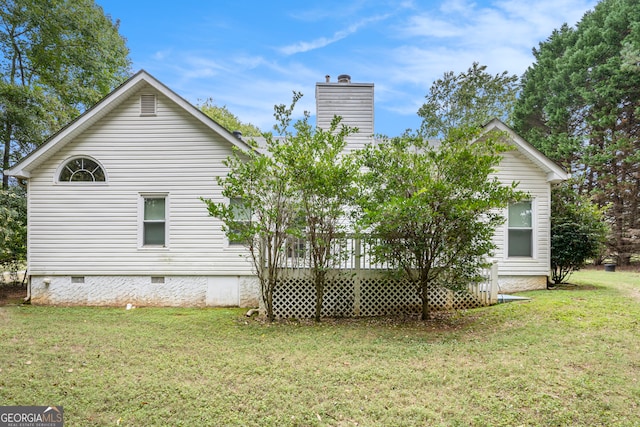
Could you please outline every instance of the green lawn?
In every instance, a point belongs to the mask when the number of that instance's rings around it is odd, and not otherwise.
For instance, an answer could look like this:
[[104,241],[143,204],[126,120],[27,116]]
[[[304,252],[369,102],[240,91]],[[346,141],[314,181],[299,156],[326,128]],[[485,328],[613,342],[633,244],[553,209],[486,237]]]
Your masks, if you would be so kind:
[[524,293],[533,300],[467,311],[428,322],[373,319],[265,324],[243,318],[244,309],[140,309],[70,308],[19,306],[0,307],[0,405],[63,405],[67,426],[220,426],[419,426],[640,426],[640,274],[585,271],[570,278],[578,287]]

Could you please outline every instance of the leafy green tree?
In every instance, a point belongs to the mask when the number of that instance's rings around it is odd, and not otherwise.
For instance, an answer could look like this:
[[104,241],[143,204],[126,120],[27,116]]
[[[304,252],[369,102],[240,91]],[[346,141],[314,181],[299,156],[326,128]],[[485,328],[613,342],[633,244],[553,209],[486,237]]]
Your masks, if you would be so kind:
[[496,227],[505,221],[497,209],[506,207],[509,201],[518,199],[521,195],[516,189],[516,184],[504,185],[489,176],[501,160],[500,153],[507,148],[498,142],[502,134],[492,133],[480,137],[479,128],[446,129],[447,138],[436,147],[418,137],[408,134],[367,147],[362,154],[365,171],[361,182],[362,196],[359,200],[360,226],[374,236],[373,256],[376,260],[386,262],[396,271],[403,274],[415,287],[422,301],[422,320],[430,317],[429,299],[431,290],[438,286],[456,290],[466,289],[466,285],[479,280],[480,270],[486,266],[486,258],[494,249],[492,238]]
[[629,263],[632,254],[640,251],[640,240],[634,237],[640,229],[640,147],[638,114],[640,110],[640,68],[634,59],[638,54],[640,35],[640,4],[635,0],[603,0],[579,22],[574,30],[564,27],[536,49],[536,62],[523,77],[523,90],[516,109],[514,128],[546,154],[565,165],[578,180],[580,193],[588,195],[601,206],[610,206],[606,214],[613,226],[609,245],[621,264]]
[[348,221],[347,206],[351,204],[355,195],[354,181],[358,173],[358,166],[353,155],[343,154],[346,143],[346,138],[358,130],[341,125],[341,117],[334,117],[328,130],[315,128],[308,123],[309,116],[305,113],[304,118],[295,122],[292,130],[285,132],[286,138],[273,157],[282,161],[291,177],[294,189],[300,202],[301,225],[300,236],[308,245],[307,257],[316,292],[315,319],[320,322],[325,287],[327,280],[327,272],[346,256],[345,252],[336,249],[336,241],[344,236],[350,228]]
[[[224,177],[219,177],[218,182],[223,189],[221,194],[228,200],[238,200],[237,204],[209,199],[204,199],[210,215],[221,219],[224,224],[223,229],[231,241],[243,245],[248,249],[253,268],[258,278],[267,318],[271,321],[274,319],[273,304],[273,296],[286,255],[286,244],[288,237],[292,234],[291,227],[295,226],[296,217],[298,210],[293,201],[293,194],[291,184],[283,168],[274,161],[272,157],[260,154],[256,151],[237,152],[225,162],[231,171]],[[268,146],[279,143],[274,139],[269,139]]]
[[237,116],[230,112],[226,106],[219,106],[214,104],[213,100],[209,99],[203,104],[199,106],[200,110],[204,112],[204,113],[226,129],[232,132],[239,131],[245,137],[258,137],[262,135],[262,133],[258,127],[249,123],[243,123]]
[[604,218],[604,210],[593,203],[586,197],[579,194],[571,183],[566,183],[552,188],[551,227],[551,257],[552,279],[554,283],[562,283],[573,272],[578,270],[584,266],[587,260],[597,258],[602,254],[609,230],[608,225]]
[[446,137],[449,130],[467,126],[478,127],[483,125],[493,118],[497,118],[508,123],[510,114],[516,99],[518,78],[514,75],[509,76],[506,71],[500,74],[492,75],[486,72],[487,67],[474,62],[472,66],[467,71],[456,75],[451,71],[444,74],[443,78],[439,79],[433,83],[426,97],[426,103],[419,109],[418,114],[423,120],[421,127],[421,134],[426,138],[441,137]]
[[[97,102],[128,76],[130,63],[125,40],[118,34],[118,23],[114,23],[93,0],[0,0],[0,135],[2,150],[2,166],[4,170],[38,145],[49,135],[60,128],[81,112]],[[3,189],[8,187],[8,177],[3,176]]]
[[[324,130],[311,127],[308,114],[292,124],[292,113],[302,94],[295,92],[291,106],[277,105],[274,110],[276,136],[266,134],[266,147],[259,151],[239,152],[225,162],[231,171],[218,181],[226,198],[242,200],[243,208],[206,199],[210,215],[223,219],[225,231],[231,240],[244,244],[249,250],[254,267],[260,281],[263,300],[269,319],[273,320],[273,294],[279,279],[280,267],[285,264],[291,239],[301,239],[308,247],[304,251],[316,289],[316,320],[320,320],[327,271],[345,255],[335,248],[336,239],[344,236],[346,226],[346,206],[353,197],[354,190],[353,181],[359,168],[352,156],[341,154],[346,144],[345,138],[357,130],[340,125],[341,118],[335,117],[329,129]],[[252,221],[246,221],[249,212]]]
[[[211,216],[222,219],[224,229],[230,241],[244,245],[248,250],[251,263],[260,283],[261,295],[268,320],[274,321],[273,301],[274,293],[287,255],[286,244],[289,237],[296,234],[297,220],[300,207],[290,174],[284,165],[273,154],[281,150],[282,140],[269,133],[265,135],[267,156],[258,151],[257,143],[250,141],[254,149],[245,151],[236,150],[224,163],[229,170],[226,176],[218,177],[217,181],[222,189],[222,195],[226,200],[203,199]],[[283,106],[276,106],[277,129],[286,129],[290,122],[290,114],[300,96],[295,97],[289,109]]]
[[[625,69],[630,70],[635,72],[640,71],[640,31],[633,31],[625,40],[623,43],[621,52],[622,56],[622,65]],[[633,25],[640,25],[640,23],[636,23]]]
[[27,248],[27,213],[26,192],[20,187],[12,187],[6,190],[0,190],[0,273],[4,271],[15,271],[26,262]]

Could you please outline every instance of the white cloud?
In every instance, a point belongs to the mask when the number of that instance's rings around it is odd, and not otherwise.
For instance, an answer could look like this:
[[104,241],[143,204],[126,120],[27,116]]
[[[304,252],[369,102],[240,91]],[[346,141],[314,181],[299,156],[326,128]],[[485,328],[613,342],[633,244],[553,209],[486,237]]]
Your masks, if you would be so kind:
[[510,20],[526,23],[531,31],[531,36],[537,39],[541,37],[545,38],[550,34],[553,29],[558,28],[565,22],[572,26],[580,21],[586,10],[592,9],[596,5],[597,1],[593,0],[540,0],[533,3],[529,1],[517,0],[503,0],[501,1],[496,1],[495,6],[506,14]]
[[434,37],[441,38],[460,37],[465,34],[465,29],[460,25],[445,20],[437,19],[429,15],[424,14],[424,15],[415,16],[411,17],[407,24],[406,28],[403,32],[405,36],[412,37]]
[[304,41],[298,42],[294,44],[282,47],[278,50],[285,55],[291,55],[321,48],[333,43],[347,36],[346,32],[337,32],[334,36],[330,38],[322,37],[309,42]]
[[350,25],[346,28],[336,32],[330,37],[321,37],[311,41],[303,41],[279,48],[278,51],[285,55],[291,55],[322,48],[345,38],[352,34],[356,33],[359,29],[367,25],[386,19],[390,15],[380,15],[363,19],[355,23]]
[[238,66],[243,70],[249,70],[257,68],[268,63],[264,57],[260,56],[255,56],[243,54],[239,54],[230,58],[231,62],[237,66]]
[[400,84],[405,83],[422,86],[430,86],[431,82],[437,78],[441,77],[444,72],[449,71],[453,71],[458,72],[467,69],[473,62],[474,53],[472,52],[443,46],[435,48],[423,48],[416,46],[406,45],[395,49],[393,58],[391,60],[392,66],[389,71],[394,81]]
[[[260,21],[239,21],[244,25],[229,25],[222,33],[213,23],[198,26],[182,49],[169,38],[163,45],[138,50],[149,54],[135,64],[146,69],[193,103],[211,97],[216,104],[225,105],[243,121],[253,123],[268,131],[273,124],[273,104],[290,103],[292,89],[305,93],[296,110],[299,116],[303,110],[315,112],[315,82],[324,81],[324,75],[351,74],[354,82],[370,82],[375,83],[376,131],[399,133],[406,127],[403,123],[416,123],[416,113],[433,81],[448,71],[458,73],[469,68],[474,61],[487,65],[490,73],[508,72],[520,76],[533,61],[531,50],[565,22],[574,25],[598,0],[440,0],[436,2],[414,1],[395,2],[362,0],[346,0],[341,5],[330,2],[321,8],[297,11],[275,6],[269,9],[272,21],[260,16]],[[292,35],[307,34],[306,39],[290,43]],[[377,128],[386,119],[389,128]]]
[[168,50],[163,50],[155,52],[152,56],[153,59],[156,60],[161,61],[168,57],[171,53],[171,50],[167,49]]
[[299,91],[305,95],[298,104],[294,113],[295,118],[301,118],[304,110],[313,112],[315,108],[314,89],[315,81],[319,81],[317,73],[301,64],[296,63],[280,64],[263,60],[253,69],[247,69],[234,73],[234,67],[230,66],[228,71],[222,76],[208,76],[204,73],[177,71],[175,75],[177,83],[167,82],[171,87],[175,87],[181,95],[194,104],[200,103],[204,100],[211,98],[216,105],[224,105],[242,121],[254,124],[263,130],[271,130],[274,123],[273,110],[274,105],[281,104],[289,105],[292,99],[292,91]]
[[466,69],[455,65],[463,62],[467,68],[474,60],[497,69],[500,64],[502,69],[519,75],[523,73],[533,60],[531,49],[567,21],[572,25],[579,21],[586,10],[596,4],[595,0],[544,0],[533,2],[522,0],[502,0],[483,6],[464,0],[454,0],[441,3],[440,9],[423,10],[413,16],[407,17],[405,23],[398,26],[399,30],[398,35],[404,39],[404,45],[396,49],[397,67],[407,66],[407,70],[401,73],[403,81],[416,81],[415,75],[424,75],[424,71],[433,69],[434,65],[440,67],[440,75],[445,71]]

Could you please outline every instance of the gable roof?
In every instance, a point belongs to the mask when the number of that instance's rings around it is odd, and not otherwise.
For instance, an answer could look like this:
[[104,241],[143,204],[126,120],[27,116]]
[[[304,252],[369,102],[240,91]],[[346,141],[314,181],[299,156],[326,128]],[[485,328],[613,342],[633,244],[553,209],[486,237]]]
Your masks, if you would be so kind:
[[31,171],[104,116],[121,104],[140,88],[146,84],[152,87],[157,91],[181,107],[192,116],[214,132],[221,136],[231,144],[243,150],[251,150],[250,146],[235,136],[230,132],[144,70],[140,70],[108,95],[48,139],[39,147],[12,167],[4,171],[5,175],[23,178],[30,178]]
[[496,130],[506,133],[515,146],[517,150],[529,160],[535,164],[546,173],[547,181],[555,184],[566,180],[570,178],[570,174],[561,166],[550,159],[520,136],[511,128],[498,119],[494,118],[484,126],[484,133]]

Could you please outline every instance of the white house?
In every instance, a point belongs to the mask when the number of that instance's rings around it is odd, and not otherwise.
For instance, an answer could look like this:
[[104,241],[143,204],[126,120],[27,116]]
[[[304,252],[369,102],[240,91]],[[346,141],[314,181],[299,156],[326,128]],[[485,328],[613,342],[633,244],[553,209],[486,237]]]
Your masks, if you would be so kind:
[[[223,200],[215,178],[227,174],[223,161],[235,148],[250,149],[247,145],[146,72],[140,71],[96,105],[50,138],[44,144],[5,173],[24,180],[28,186],[28,270],[31,300],[35,304],[103,305],[220,306],[257,306],[258,287],[243,247],[229,243],[221,228],[221,222],[209,215],[201,197]],[[531,193],[531,200],[511,207],[508,222],[496,234],[500,284],[503,291],[544,288],[549,270],[550,186],[567,178],[567,173],[499,121],[495,120],[486,125],[488,130],[496,128],[508,134],[515,149],[504,156],[498,175],[504,182],[519,181],[521,189]],[[352,141],[352,149],[362,145],[373,133],[373,84],[355,84],[343,76],[338,83],[327,81],[316,85],[318,126],[335,114],[343,115],[347,124],[358,126],[361,131]]]

